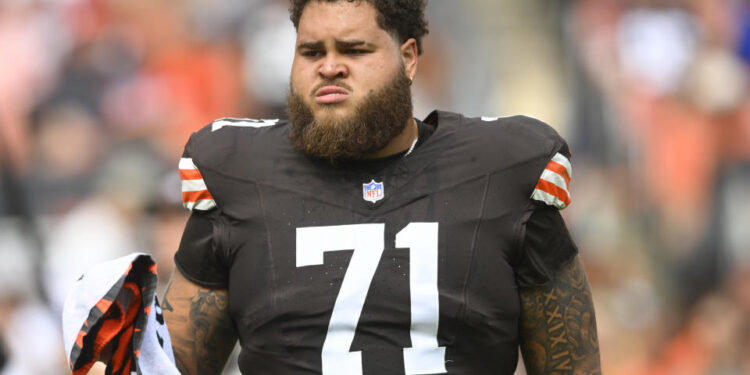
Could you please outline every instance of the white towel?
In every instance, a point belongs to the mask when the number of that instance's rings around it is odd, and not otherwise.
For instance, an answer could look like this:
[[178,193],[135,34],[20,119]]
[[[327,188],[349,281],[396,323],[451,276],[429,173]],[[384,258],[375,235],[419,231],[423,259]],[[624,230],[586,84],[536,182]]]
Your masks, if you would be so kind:
[[102,348],[112,345],[112,359],[107,365],[111,374],[167,374],[180,374],[175,365],[169,334],[155,293],[157,281],[155,262],[148,254],[133,253],[121,258],[98,264],[78,279],[65,302],[63,312],[63,337],[70,368],[73,374],[85,374],[98,358]]

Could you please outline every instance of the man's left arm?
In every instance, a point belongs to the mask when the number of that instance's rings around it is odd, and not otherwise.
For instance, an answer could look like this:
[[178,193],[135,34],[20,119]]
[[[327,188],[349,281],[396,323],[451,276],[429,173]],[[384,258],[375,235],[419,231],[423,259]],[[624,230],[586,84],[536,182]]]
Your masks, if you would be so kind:
[[579,257],[575,256],[572,260],[559,269],[551,281],[541,286],[532,286],[522,287],[519,291],[521,299],[520,343],[525,366],[529,375],[546,374],[601,374],[601,369],[595,315],[590,289],[584,269]]

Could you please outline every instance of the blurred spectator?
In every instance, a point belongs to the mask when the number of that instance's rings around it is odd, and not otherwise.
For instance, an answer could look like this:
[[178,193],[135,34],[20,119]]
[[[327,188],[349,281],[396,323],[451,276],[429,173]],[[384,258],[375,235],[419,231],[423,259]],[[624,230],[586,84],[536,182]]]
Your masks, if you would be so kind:
[[[621,204],[615,212],[622,228],[630,226],[630,241],[619,237],[615,246],[629,256],[628,271],[607,275],[603,299],[612,292],[616,296],[639,275],[648,277],[638,293],[624,294],[603,306],[617,318],[607,329],[615,329],[618,342],[602,342],[604,363],[611,363],[615,374],[738,374],[747,372],[740,348],[746,347],[748,318],[736,296],[727,292],[727,285],[736,285],[744,267],[739,257],[748,247],[738,239],[746,215],[742,210],[750,196],[744,193],[748,185],[738,165],[748,165],[747,71],[735,53],[734,1],[680,1],[644,0],[623,2],[582,0],[574,2],[570,14],[571,39],[579,54],[572,59],[582,64],[581,75],[590,77],[594,88],[579,91],[592,97],[581,102],[590,104],[579,113],[583,119],[588,109],[606,108],[601,118],[612,130],[600,131],[589,121],[583,123],[583,135],[598,134],[598,138],[583,137],[579,140],[625,145],[625,153],[615,157],[595,144],[584,144],[584,157],[601,171],[584,171],[598,176]],[[590,213],[600,218],[602,195],[586,194],[591,187],[584,187],[584,197],[594,200],[572,215],[597,230],[609,228],[601,223],[591,223]],[[637,326],[620,312],[623,306],[637,306],[636,314],[650,318]],[[635,327],[643,345],[631,347],[622,342]],[[602,242],[589,242],[594,233],[576,231],[584,236],[581,244],[602,246]],[[605,269],[616,254],[602,259]],[[627,351],[607,350],[607,345],[615,345]]]
[[617,48],[625,79],[642,88],[653,91],[654,95],[671,94],[677,90],[690,63],[696,54],[698,34],[697,26],[693,15],[682,7],[664,6],[637,6],[626,10],[622,15],[617,32]]
[[286,95],[289,87],[289,75],[295,50],[289,46],[295,45],[296,33],[293,26],[289,20],[288,2],[283,0],[269,1],[262,5],[258,5],[247,16],[242,34],[243,58],[243,73],[244,89],[248,96],[246,104],[248,111],[256,118],[274,118],[285,116]]
[[[4,360],[0,362],[0,375],[58,373],[65,363],[65,358],[59,349],[62,344],[62,338],[58,323],[59,319],[37,298],[35,274],[37,270],[34,264],[36,260],[34,244],[29,238],[21,222],[8,218],[0,219],[0,256],[3,260],[0,264],[0,335],[0,355]],[[39,355],[39,353],[49,353],[49,355]]]
[[55,10],[54,5],[35,0],[0,2],[0,55],[13,58],[4,58],[0,64],[0,139],[4,139],[11,159],[18,169],[26,165],[29,139],[26,129],[28,115],[35,102],[53,85],[57,77],[59,65],[70,46],[67,30],[61,25],[59,14]]
[[190,133],[218,117],[238,115],[242,98],[239,56],[237,45],[216,39],[210,43],[200,40],[191,28],[188,8],[185,3],[170,2],[162,3],[138,0],[134,1],[114,1],[111,11],[118,15],[117,19],[126,24],[130,33],[139,40],[143,55],[143,59],[137,72],[127,80],[122,82],[106,95],[103,103],[109,121],[121,137],[148,137],[154,144],[154,149],[162,153],[165,159],[176,162]]
[[154,152],[145,147],[127,143],[125,147],[115,148],[110,156],[101,166],[91,193],[72,208],[48,223],[46,240],[45,263],[46,288],[53,308],[59,312],[68,290],[76,279],[91,266],[102,261],[115,258],[130,252],[151,250],[145,235],[142,234],[144,222],[147,216],[146,207],[158,195],[159,181],[166,167],[160,163]]
[[30,156],[30,164],[24,176],[28,199],[34,214],[61,214],[78,202],[91,194],[96,171],[102,158],[106,140],[103,136],[101,120],[80,102],[64,100],[41,104],[35,111],[30,133],[33,141]]

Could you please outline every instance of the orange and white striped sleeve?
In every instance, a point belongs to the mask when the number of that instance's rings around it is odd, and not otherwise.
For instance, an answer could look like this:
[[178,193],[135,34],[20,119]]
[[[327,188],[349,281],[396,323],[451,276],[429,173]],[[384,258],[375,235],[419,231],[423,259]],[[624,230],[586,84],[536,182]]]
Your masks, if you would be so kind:
[[552,158],[548,163],[542,173],[536,185],[531,197],[533,199],[564,210],[571,202],[570,183],[572,175],[572,169],[569,158],[558,152]]
[[183,206],[187,209],[193,211],[193,210],[206,211],[210,210],[216,206],[215,200],[208,189],[201,173],[191,157],[185,155],[180,159],[179,166],[179,173],[181,180]]

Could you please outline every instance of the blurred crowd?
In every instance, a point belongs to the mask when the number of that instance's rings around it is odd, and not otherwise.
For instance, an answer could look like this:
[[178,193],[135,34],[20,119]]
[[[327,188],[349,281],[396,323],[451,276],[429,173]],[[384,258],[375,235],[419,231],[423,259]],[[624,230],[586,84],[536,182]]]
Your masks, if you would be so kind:
[[750,5],[747,1],[658,0],[640,1],[584,0],[571,3],[561,24],[571,68],[571,121],[568,135],[578,161],[577,192],[579,207],[570,212],[570,223],[587,258],[600,312],[600,335],[605,367],[612,374],[750,374],[750,147],[750,99],[747,88],[750,57]]
[[[547,121],[569,140],[573,155],[572,206],[563,212],[578,244],[594,292],[604,373],[608,374],[723,375],[750,374],[750,93],[750,0],[431,0],[427,8],[430,28],[415,84],[415,113],[421,118],[434,108],[491,116],[525,113]],[[0,278],[0,374],[67,374],[60,327],[60,311],[70,285],[93,264],[135,251],[151,253],[158,262],[160,283],[167,281],[187,214],[182,208],[177,163],[188,135],[218,117],[283,118],[295,34],[287,15],[287,0],[0,0],[0,77]]]

